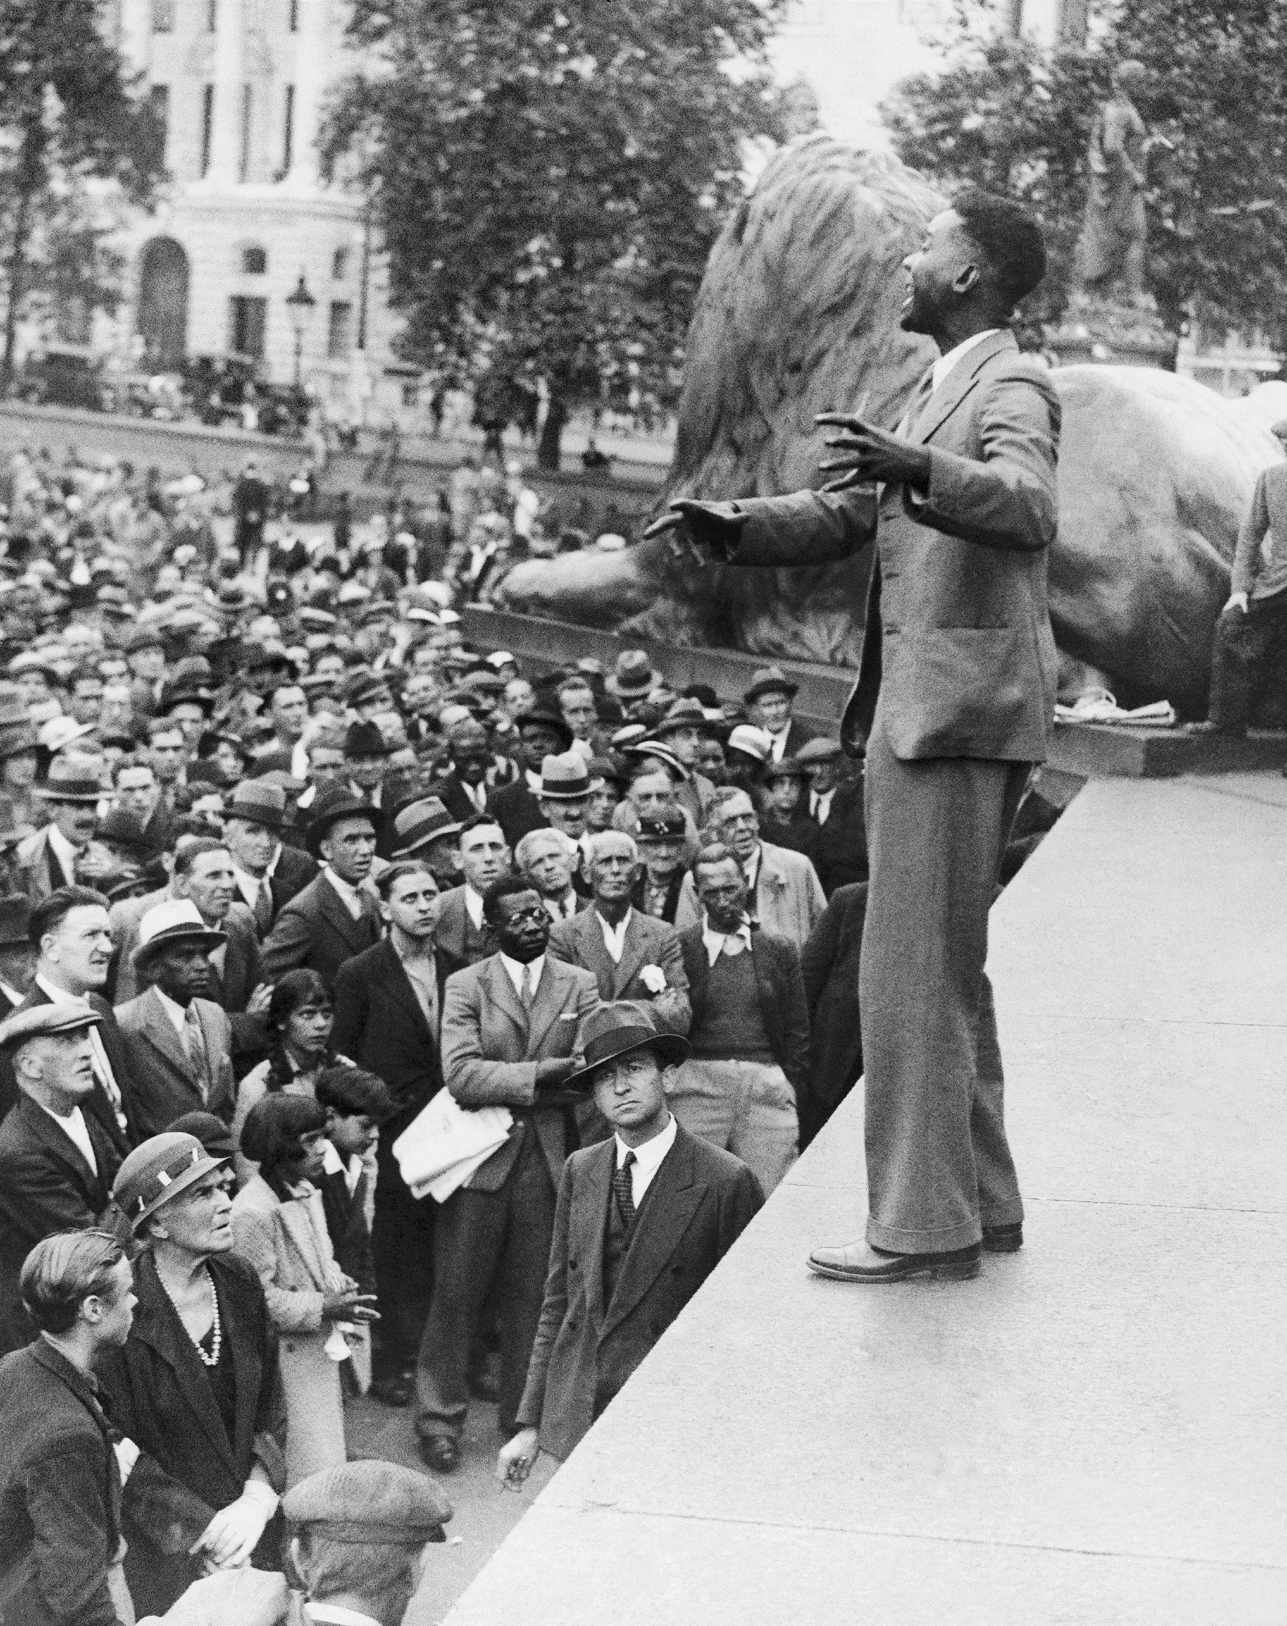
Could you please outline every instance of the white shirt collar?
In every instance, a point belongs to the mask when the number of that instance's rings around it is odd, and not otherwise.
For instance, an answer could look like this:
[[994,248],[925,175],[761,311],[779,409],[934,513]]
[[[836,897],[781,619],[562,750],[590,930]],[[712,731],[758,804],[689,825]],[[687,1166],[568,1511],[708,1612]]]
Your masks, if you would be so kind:
[[468,917],[475,930],[481,931],[483,927],[483,901],[482,894],[476,891],[467,881],[464,885],[464,903]]
[[326,1175],[343,1174],[350,1196],[355,1191],[363,1170],[361,1159],[354,1155],[346,1165],[330,1139],[323,1141],[323,1168]]
[[665,1128],[650,1140],[637,1147],[628,1147],[619,1135],[614,1135],[615,1147],[615,1168],[622,1169],[628,1153],[633,1152],[635,1160],[632,1170],[632,1197],[637,1208],[662,1162],[674,1144],[677,1131],[677,1122],[673,1115],[669,1115]]
[[542,779],[540,774],[530,769],[524,769],[529,789],[535,794],[539,794],[542,784]]
[[187,1016],[187,1008],[183,1007],[153,984],[154,990],[174,1028],[181,1036]]
[[614,928],[596,908],[595,912],[607,950],[615,964],[619,964],[624,951],[624,941],[633,913],[632,908],[628,908],[622,919]]
[[[709,965],[713,966],[722,953],[727,950],[732,955],[751,950],[752,945],[750,922],[746,917],[733,933],[725,934],[718,933],[711,927],[708,916],[703,911],[702,928],[703,942],[707,952]],[[740,943],[742,947],[727,948],[727,945]]]
[[263,876],[257,878],[239,866],[234,865],[234,874],[237,885],[246,904],[253,909],[258,897],[261,886],[265,881],[270,883],[275,873],[282,849],[279,843]]
[[521,1001],[525,977],[534,993],[539,986],[545,961],[544,953],[525,965],[500,952],[499,957]]
[[306,1621],[317,1623],[317,1626],[380,1626],[375,1618],[340,1606],[309,1602],[303,1605],[303,1616]]
[[80,1107],[76,1104],[66,1116],[57,1114],[39,1102],[35,1102],[60,1128],[78,1149],[96,1176],[99,1172],[92,1142]]
[[994,328],[974,334],[943,355],[934,363],[932,373],[932,388],[937,390],[957,363],[971,350],[985,339],[999,333],[1002,329]]
[[81,1006],[88,1006],[88,1001],[82,996],[78,996],[48,980],[42,973],[36,972],[34,982],[47,996],[52,1003],[59,1004],[75,1004]]

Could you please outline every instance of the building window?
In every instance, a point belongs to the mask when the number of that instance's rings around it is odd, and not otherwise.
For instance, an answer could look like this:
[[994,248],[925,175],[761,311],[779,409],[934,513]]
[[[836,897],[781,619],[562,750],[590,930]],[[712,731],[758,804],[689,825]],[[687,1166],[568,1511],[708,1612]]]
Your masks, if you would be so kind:
[[348,276],[349,266],[349,250],[347,246],[339,246],[334,249],[332,260],[332,280],[338,282],[344,282]]
[[234,296],[230,299],[230,350],[260,360],[264,358],[267,302],[264,297]]
[[284,94],[282,155],[281,174],[283,178],[289,174],[293,163],[294,118],[295,108],[295,85],[286,85]]
[[157,124],[157,133],[160,161],[164,164],[168,142],[169,126],[170,86],[163,84],[154,84],[148,90],[148,106]]
[[328,358],[332,360],[342,360],[348,357],[352,348],[352,320],[353,312],[351,303],[346,301],[335,301],[330,304],[329,311],[327,350]]
[[297,32],[299,25],[299,0],[288,0],[288,28],[291,33]]
[[241,269],[244,274],[253,275],[264,275],[267,271],[267,257],[266,252],[261,246],[251,246],[243,249],[241,256]]
[[200,159],[200,178],[206,177],[210,168],[213,130],[215,88],[213,84],[207,84],[202,87],[202,104]]
[[210,33],[216,32],[218,23],[218,0],[206,0],[206,30]]
[[238,174],[239,182],[246,182],[250,176],[251,146],[253,107],[253,85],[244,82],[241,87]]
[[174,31],[175,21],[175,0],[151,0],[151,30],[155,33],[167,33]]

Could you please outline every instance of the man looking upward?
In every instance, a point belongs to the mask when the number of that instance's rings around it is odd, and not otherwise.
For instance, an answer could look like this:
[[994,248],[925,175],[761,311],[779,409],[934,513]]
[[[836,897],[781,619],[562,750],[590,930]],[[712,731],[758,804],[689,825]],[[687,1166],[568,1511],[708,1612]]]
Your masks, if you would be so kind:
[[735,565],[811,565],[846,557],[875,535],[878,547],[859,675],[841,730],[851,752],[867,741],[866,804],[871,877],[860,976],[870,1208],[865,1243],[816,1250],[809,1263],[819,1273],[859,1283],[888,1283],[919,1276],[963,1278],[978,1274],[981,1246],[1011,1252],[1021,1244],[1023,1209],[1003,1121],[1003,1078],[986,960],[988,915],[1005,844],[1029,770],[1047,755],[1058,669],[1047,604],[1047,556],[1055,534],[1059,404],[1044,368],[1018,352],[1008,319],[1045,276],[1045,252],[1038,224],[1017,204],[970,189],[931,221],[919,250],[907,257],[902,327],[931,337],[940,352],[894,433],[847,414],[824,413],[835,455],[822,466],[837,477],[827,489],[745,502],[679,504],[651,530],[685,526],[695,540]]

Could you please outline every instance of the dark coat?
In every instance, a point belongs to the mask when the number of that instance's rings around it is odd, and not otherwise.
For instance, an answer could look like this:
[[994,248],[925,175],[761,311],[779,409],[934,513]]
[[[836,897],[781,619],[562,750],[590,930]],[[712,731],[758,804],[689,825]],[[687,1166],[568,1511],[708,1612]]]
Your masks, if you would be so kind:
[[270,883],[274,924],[282,908],[308,886],[318,873],[318,865],[308,853],[283,842]]
[[75,1145],[45,1110],[24,1094],[0,1126],[0,1353],[25,1346],[36,1333],[17,1291],[20,1271],[28,1253],[43,1238],[65,1230],[83,1229],[96,1223],[109,1209],[111,1186],[122,1159],[92,1113],[82,1113],[94,1150],[99,1172],[94,1174]]
[[[343,964],[335,984],[335,1019],[331,1042],[335,1051],[383,1079],[395,1099],[398,1124],[403,1125],[443,1086],[438,1035],[430,1032],[419,1001],[393,946],[387,939]],[[441,1016],[446,976],[461,964],[438,954],[439,1020]]]
[[[251,1267],[231,1255],[216,1255],[206,1262],[219,1294],[224,1338],[232,1350],[237,1398],[234,1438],[229,1439],[201,1361],[159,1280],[150,1253],[144,1250],[135,1264],[136,1315],[127,1344],[105,1360],[99,1373],[115,1423],[188,1495],[169,1511],[182,1527],[163,1552],[157,1535],[167,1524],[157,1508],[137,1509],[126,1499],[126,1535],[131,1547],[125,1570],[139,1615],[167,1610],[201,1570],[185,1553],[214,1512],[238,1499],[255,1463],[262,1463],[279,1492],[283,1488],[282,1423],[275,1336],[260,1283]],[[275,1532],[256,1549],[256,1567],[276,1567],[268,1550]]]
[[246,1007],[255,988],[264,980],[261,974],[261,949],[252,911],[242,902],[234,902],[220,927],[226,934],[222,973],[212,961],[211,969],[212,987],[211,997],[228,1015],[231,1027],[233,1054],[241,1061],[237,1071],[243,1071],[266,1053],[268,1038],[266,1018],[246,1014]]
[[[101,995],[91,994],[86,998],[102,1018],[98,1033],[122,1098],[122,1107],[129,1124],[129,1133],[121,1132],[113,1106],[104,1089],[96,1082],[94,1091],[83,1105],[85,1113],[92,1113],[122,1158],[143,1138],[137,1130],[127,1053],[112,1006]],[[11,1056],[0,1054],[0,1119],[16,1104],[19,1094]],[[33,982],[30,991],[15,1009],[25,1009],[51,1002],[45,991]]]
[[[438,798],[443,802],[453,819],[463,822],[477,814],[478,810],[461,783],[456,773],[453,769],[434,782],[430,789],[429,794]],[[485,798],[490,811],[491,795],[490,791]]]
[[863,781],[860,777],[856,782],[845,782],[835,788],[827,822],[819,827],[820,861],[816,866],[825,891],[830,897],[839,887],[868,879],[868,854],[865,822]]
[[355,921],[323,871],[283,908],[262,950],[261,978],[274,983],[287,971],[304,966],[320,974],[328,989],[333,988],[338,971],[344,962],[376,944],[383,932],[376,900],[364,895],[364,913]]
[[822,830],[807,813],[794,817],[787,823],[766,815],[761,821],[761,837],[765,842],[797,852],[808,858],[826,887],[822,871]]
[[[674,924],[676,911],[687,871],[681,866],[672,877],[668,885],[666,897],[661,915],[652,918],[658,918],[669,924]],[[631,901],[635,908],[643,912],[646,889],[646,876],[641,873],[632,888]]]
[[493,791],[488,799],[488,810],[496,818],[512,851],[525,834],[548,827],[548,821],[528,783],[525,775],[521,774],[516,781]]
[[678,1129],[673,1146],[655,1174],[639,1210],[611,1303],[604,1303],[604,1248],[616,1137],[573,1153],[563,1169],[542,1311],[517,1420],[524,1426],[539,1427],[541,1448],[564,1460],[713,1270],[764,1202],[756,1177],[738,1158]]
[[801,953],[801,968],[810,1020],[810,1058],[808,1087],[797,1094],[801,1151],[814,1138],[859,1078],[863,1069],[859,998],[859,970],[867,895],[866,881],[838,888]]
[[0,1361],[0,1435],[5,1441],[4,1466],[0,1483],[0,1598],[5,1596],[8,1578],[23,1570],[27,1578],[0,1606],[0,1618],[17,1626],[117,1626],[117,1615],[108,1590],[107,1569],[115,1560],[122,1528],[120,1476],[112,1445],[112,1428],[99,1403],[96,1387],[46,1340],[39,1339]]
[[[752,931],[752,960],[759,996],[760,1012],[773,1056],[798,1095],[807,1087],[809,1059],[809,1023],[797,949],[788,940],[760,930]],[[699,924],[682,932],[680,939],[681,952],[689,981],[689,995],[693,1013],[690,1036],[699,1032],[705,1020],[711,969]]]
[[345,1175],[342,1171],[326,1173],[319,1182],[327,1228],[336,1262],[344,1273],[357,1282],[363,1293],[376,1292],[375,1273],[370,1234],[365,1215],[367,1175],[362,1174],[354,1191],[350,1193]]

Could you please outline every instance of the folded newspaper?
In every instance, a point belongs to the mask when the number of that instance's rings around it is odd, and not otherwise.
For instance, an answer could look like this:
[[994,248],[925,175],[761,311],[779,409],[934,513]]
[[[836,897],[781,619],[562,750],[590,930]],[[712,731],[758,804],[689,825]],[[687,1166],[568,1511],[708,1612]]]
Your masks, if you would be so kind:
[[1105,691],[1083,696],[1071,707],[1057,704],[1055,708],[1055,721],[1159,727],[1175,727],[1178,721],[1177,714],[1169,701],[1160,701],[1129,710],[1118,706],[1113,696]]
[[403,1178],[417,1199],[428,1195],[441,1203],[457,1189],[507,1140],[513,1120],[508,1108],[500,1106],[466,1109],[443,1087],[391,1146]]

